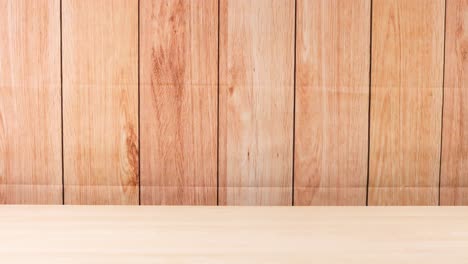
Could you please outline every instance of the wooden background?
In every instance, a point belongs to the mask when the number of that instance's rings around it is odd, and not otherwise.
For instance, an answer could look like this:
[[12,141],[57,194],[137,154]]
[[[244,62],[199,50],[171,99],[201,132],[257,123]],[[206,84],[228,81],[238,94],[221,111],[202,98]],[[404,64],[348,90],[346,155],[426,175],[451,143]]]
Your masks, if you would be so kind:
[[468,0],[0,0],[0,204],[13,204],[271,205],[468,205]]

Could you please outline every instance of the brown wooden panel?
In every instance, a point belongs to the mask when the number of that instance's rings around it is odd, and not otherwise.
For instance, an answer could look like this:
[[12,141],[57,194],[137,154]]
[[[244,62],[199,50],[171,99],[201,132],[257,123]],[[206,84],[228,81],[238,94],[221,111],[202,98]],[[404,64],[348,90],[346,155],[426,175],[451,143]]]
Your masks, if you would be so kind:
[[292,173],[294,76],[294,1],[284,0],[220,0],[220,77],[219,172],[219,203],[231,205],[290,205],[292,198]]
[[369,78],[370,36],[370,0],[297,0],[297,9],[296,119],[295,156],[295,196],[294,201],[296,205],[366,205],[368,141]]
[[441,131],[444,28],[444,0],[373,0],[371,106],[369,204],[374,205],[436,205],[438,201]]
[[63,85],[65,200],[66,204],[138,204],[138,1],[130,0],[62,0],[63,36]]
[[446,22],[445,63],[445,73],[443,129],[443,133],[442,142],[443,146],[442,157],[441,188],[440,205],[468,205],[468,0],[447,0]]
[[62,204],[61,122],[60,37],[60,0],[2,0],[0,4],[0,184],[0,203],[47,204]]
[[140,4],[141,26],[141,67],[141,165],[142,169],[141,180],[141,204],[167,204],[212,205],[217,204],[217,96],[218,30],[218,0],[177,1],[155,0],[142,0]]

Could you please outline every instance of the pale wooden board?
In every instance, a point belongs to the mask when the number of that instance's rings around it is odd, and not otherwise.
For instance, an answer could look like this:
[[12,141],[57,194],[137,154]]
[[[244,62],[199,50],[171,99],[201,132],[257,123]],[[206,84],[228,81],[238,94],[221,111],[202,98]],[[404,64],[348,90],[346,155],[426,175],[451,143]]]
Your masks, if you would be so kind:
[[294,201],[296,205],[366,205],[368,140],[369,82],[370,60],[370,0],[298,0],[297,7],[296,123],[295,152],[295,196]]
[[0,186],[0,203],[55,204],[62,204],[62,170],[61,149],[60,44],[60,0],[1,0],[0,5]]
[[369,205],[438,205],[441,131],[444,30],[445,0],[373,0],[371,107],[369,189]]
[[440,201],[441,205],[468,205],[468,0],[447,0],[445,56],[445,69],[443,134],[442,141],[443,147],[442,154],[441,191]]
[[63,0],[63,91],[65,204],[138,204],[138,2],[130,0]]
[[280,0],[220,0],[220,51],[219,152],[219,203],[233,205],[290,205],[292,201],[292,174],[294,75],[294,1]]
[[141,60],[141,171],[141,204],[182,204],[215,205],[217,201],[217,88],[218,38],[218,0],[177,1],[155,0],[142,0],[140,4],[141,28],[140,56]]
[[0,208],[0,254],[4,263],[14,264],[25,263],[192,263],[336,263],[376,264],[413,263],[468,263],[468,208],[454,207],[295,207],[152,207],[107,206],[103,207],[73,206],[47,207],[5,206]]

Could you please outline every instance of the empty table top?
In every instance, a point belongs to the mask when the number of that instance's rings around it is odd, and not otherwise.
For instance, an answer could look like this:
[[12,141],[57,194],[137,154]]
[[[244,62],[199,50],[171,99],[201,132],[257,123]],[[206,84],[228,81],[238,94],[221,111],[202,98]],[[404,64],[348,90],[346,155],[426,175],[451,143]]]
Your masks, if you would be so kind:
[[0,206],[0,255],[3,263],[242,263],[420,263],[468,263],[468,207],[206,207],[94,206]]

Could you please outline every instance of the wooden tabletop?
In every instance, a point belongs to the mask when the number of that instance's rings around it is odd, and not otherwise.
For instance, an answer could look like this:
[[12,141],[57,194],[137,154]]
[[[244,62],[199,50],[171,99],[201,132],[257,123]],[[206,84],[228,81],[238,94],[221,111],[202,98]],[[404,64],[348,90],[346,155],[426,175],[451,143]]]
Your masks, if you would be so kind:
[[468,263],[468,207],[173,207],[72,206],[71,206],[0,206],[0,255],[3,263],[224,263],[418,263]]

